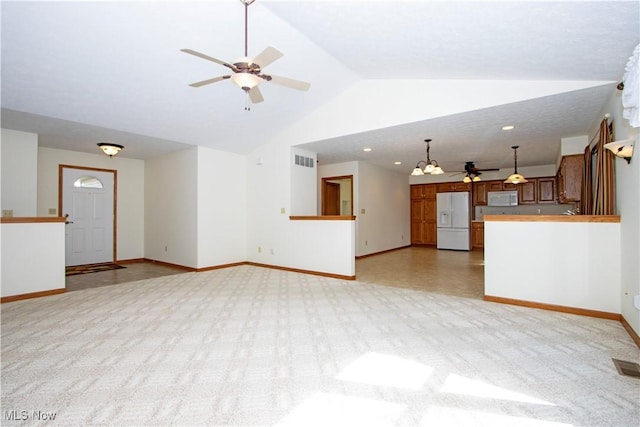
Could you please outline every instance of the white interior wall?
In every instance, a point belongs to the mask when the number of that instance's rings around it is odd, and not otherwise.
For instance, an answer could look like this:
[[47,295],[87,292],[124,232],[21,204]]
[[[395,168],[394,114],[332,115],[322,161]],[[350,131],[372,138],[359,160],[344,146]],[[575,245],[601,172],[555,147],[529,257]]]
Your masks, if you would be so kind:
[[246,162],[244,156],[232,153],[224,152],[203,147],[197,147],[198,172],[197,181],[197,268],[204,268],[246,261]]
[[1,207],[3,211],[8,210],[12,211],[12,217],[33,217],[37,215],[37,193],[38,159],[37,155],[38,145],[37,134],[6,129],[2,129],[0,141],[1,161]]
[[145,185],[144,181],[145,163],[141,160],[130,159],[118,157],[111,158],[97,151],[93,154],[41,147],[38,149],[37,208],[38,216],[63,216],[64,213],[48,214],[48,209],[58,209],[58,177],[60,164],[92,168],[108,169],[117,171],[117,228],[116,232],[117,246],[116,260],[139,259],[145,256],[144,245],[145,225],[144,210],[144,201]]
[[408,175],[391,171],[387,169],[364,162],[359,162],[359,170],[357,190],[359,201],[359,207],[357,221],[358,229],[356,245],[356,255],[361,256],[410,245],[410,191]]
[[621,217],[621,281],[622,285],[621,294],[621,311],[623,316],[639,336],[640,334],[640,309],[633,306],[633,295],[640,295],[640,231],[640,164],[639,129],[631,127],[628,120],[623,118],[622,111],[621,92],[615,89],[601,111],[589,134],[590,138],[597,134],[601,120],[608,112],[614,122],[616,140],[635,138],[634,155],[629,165],[624,159],[614,159],[616,183],[616,208]]
[[[249,154],[247,160],[247,261],[270,265],[347,276],[355,275],[354,234],[353,221],[291,221],[290,217],[293,195],[292,150],[288,142],[279,138],[274,138]],[[316,201],[314,196],[313,200],[306,199],[310,206],[297,206],[315,217]],[[259,158],[263,161],[258,165],[254,160]],[[314,178],[312,186],[316,186]]]
[[[197,226],[198,150],[196,146],[187,149],[156,157],[145,162],[144,221],[145,226],[144,241],[144,252],[146,258],[178,265],[197,268]],[[226,183],[222,182],[215,185],[223,185]]]
[[1,256],[0,293],[1,297],[27,294],[65,288],[65,228],[63,222],[47,223],[1,223],[1,242],[2,252]]
[[[290,196],[291,206],[290,211],[292,215],[298,215],[302,216],[311,215],[315,215],[316,210],[317,190],[316,182],[318,178],[317,165],[316,159],[317,157],[316,153],[300,149],[295,147],[291,147],[291,157],[290,161],[291,179],[291,198]],[[311,163],[312,167],[303,166],[294,164],[296,155],[311,159]]]
[[[612,313],[620,313],[620,223],[556,222],[521,222],[485,221],[485,295]],[[524,253],[512,249],[521,246],[526,241],[526,249]]]

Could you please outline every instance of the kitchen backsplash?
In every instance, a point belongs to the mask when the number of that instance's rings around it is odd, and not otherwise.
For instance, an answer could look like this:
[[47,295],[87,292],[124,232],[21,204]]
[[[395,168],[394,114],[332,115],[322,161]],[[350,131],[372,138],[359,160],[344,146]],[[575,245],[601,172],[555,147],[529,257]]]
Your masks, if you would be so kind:
[[486,214],[493,215],[498,215],[502,214],[507,215],[554,215],[563,214],[568,211],[575,208],[575,204],[525,204],[525,205],[498,207],[494,206],[476,206],[474,219],[477,220],[483,220],[483,216]]

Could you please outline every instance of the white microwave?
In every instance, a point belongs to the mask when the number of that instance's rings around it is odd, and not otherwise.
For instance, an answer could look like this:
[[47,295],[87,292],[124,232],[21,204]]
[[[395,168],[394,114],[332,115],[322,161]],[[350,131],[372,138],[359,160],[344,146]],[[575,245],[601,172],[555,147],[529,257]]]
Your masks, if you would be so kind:
[[488,192],[488,206],[518,206],[518,192],[515,190],[511,191],[500,191]]

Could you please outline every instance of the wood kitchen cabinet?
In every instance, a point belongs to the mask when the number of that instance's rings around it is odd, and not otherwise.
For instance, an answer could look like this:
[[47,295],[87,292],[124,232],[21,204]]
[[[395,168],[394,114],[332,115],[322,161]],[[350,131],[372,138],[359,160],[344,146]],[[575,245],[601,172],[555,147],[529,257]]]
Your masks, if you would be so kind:
[[557,174],[558,201],[562,203],[580,202],[581,198],[581,194],[584,164],[584,156],[580,154],[563,156]]
[[437,241],[436,216],[436,202],[437,184],[419,184],[417,185],[411,185],[411,243],[416,244],[435,245]]
[[471,230],[472,248],[484,248],[484,222],[480,222],[474,221],[472,224]]
[[548,203],[557,203],[557,194],[556,177],[545,177],[543,178],[537,178],[537,203],[541,204]]
[[464,183],[459,181],[457,182],[452,182],[440,183],[436,184],[438,193],[449,192],[471,192],[471,183]]
[[473,192],[472,200],[473,206],[485,206],[488,204],[488,200],[489,182],[485,182],[479,181],[481,182],[476,182],[472,184]]
[[533,178],[529,178],[526,183],[521,183],[517,185],[518,197],[518,204],[534,204],[538,202],[537,195],[537,179]]

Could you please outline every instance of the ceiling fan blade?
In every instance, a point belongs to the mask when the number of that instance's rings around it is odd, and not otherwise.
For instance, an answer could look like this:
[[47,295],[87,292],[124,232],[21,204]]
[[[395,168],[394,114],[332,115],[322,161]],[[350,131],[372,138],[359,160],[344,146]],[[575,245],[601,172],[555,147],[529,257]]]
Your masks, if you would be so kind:
[[267,66],[283,56],[283,53],[272,47],[268,47],[259,54],[253,58],[252,62],[260,66],[261,70]]
[[252,103],[259,103],[264,101],[264,99],[258,86],[254,86],[253,88],[248,91],[248,94],[250,99]]
[[293,79],[278,76],[270,75],[270,79],[265,79],[277,84],[282,85],[289,88],[303,91],[307,91],[310,87],[310,83]]
[[236,72],[237,70],[234,66],[226,62],[212,57],[202,53],[196,51],[191,49],[181,49],[182,52],[190,54],[198,57],[227,67]]
[[232,76],[228,75],[224,75],[226,76],[221,76],[193,83],[188,86],[195,87],[199,87],[217,82],[223,80],[228,79]]

